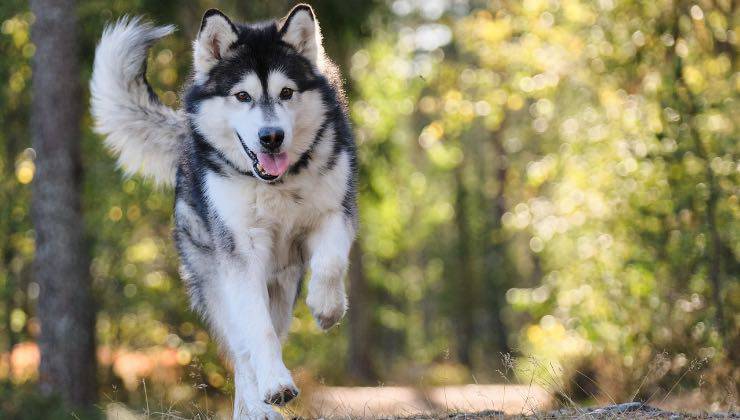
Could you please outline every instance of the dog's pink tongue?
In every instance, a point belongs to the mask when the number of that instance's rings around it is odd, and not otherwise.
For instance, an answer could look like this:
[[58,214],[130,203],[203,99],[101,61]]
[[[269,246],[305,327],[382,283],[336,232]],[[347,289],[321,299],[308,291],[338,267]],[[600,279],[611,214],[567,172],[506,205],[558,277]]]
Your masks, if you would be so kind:
[[261,164],[266,172],[273,176],[279,176],[283,174],[287,169],[289,165],[287,153],[284,152],[277,154],[258,153],[258,159]]

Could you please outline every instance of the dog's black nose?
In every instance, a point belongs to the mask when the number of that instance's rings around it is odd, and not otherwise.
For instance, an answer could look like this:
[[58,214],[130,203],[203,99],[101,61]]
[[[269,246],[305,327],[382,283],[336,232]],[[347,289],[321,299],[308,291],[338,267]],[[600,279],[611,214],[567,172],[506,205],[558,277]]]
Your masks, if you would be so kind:
[[281,128],[277,127],[264,127],[258,130],[258,136],[260,140],[261,145],[266,149],[270,151],[274,151],[278,149],[281,145],[284,139],[284,132]]

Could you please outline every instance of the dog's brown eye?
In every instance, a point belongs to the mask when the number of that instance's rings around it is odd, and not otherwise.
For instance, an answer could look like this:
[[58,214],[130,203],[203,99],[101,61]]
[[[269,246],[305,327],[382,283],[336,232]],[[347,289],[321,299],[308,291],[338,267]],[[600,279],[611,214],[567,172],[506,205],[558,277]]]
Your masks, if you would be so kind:
[[243,102],[247,102],[251,101],[252,98],[251,97],[247,92],[241,91],[234,95],[238,101]]
[[282,89],[279,96],[281,100],[287,100],[291,99],[294,91],[291,89],[286,87]]

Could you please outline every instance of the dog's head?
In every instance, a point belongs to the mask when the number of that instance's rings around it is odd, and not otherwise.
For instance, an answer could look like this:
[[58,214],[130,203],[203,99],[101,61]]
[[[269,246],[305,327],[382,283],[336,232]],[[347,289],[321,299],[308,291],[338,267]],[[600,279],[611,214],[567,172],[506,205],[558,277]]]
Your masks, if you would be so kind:
[[235,24],[219,10],[211,9],[205,13],[198,36],[193,45],[194,65],[194,80],[186,99],[188,112],[196,131],[231,161],[251,170],[258,179],[269,182],[279,179],[310,147],[323,119],[324,109],[321,86],[326,80],[322,75],[324,60],[320,29],[313,10],[307,5],[298,5],[281,21],[252,25]]

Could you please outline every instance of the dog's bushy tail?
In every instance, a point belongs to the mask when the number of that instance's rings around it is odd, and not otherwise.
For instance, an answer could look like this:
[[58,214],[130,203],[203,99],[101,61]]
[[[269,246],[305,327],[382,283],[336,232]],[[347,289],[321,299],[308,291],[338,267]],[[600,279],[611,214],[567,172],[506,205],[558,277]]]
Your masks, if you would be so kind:
[[152,178],[159,184],[172,185],[175,177],[176,167],[183,141],[188,134],[188,124],[183,110],[175,110],[162,104],[146,80],[146,60],[149,47],[157,40],[173,32],[174,26],[156,27],[138,18],[123,18],[105,29],[96,51],[91,84],[91,108],[95,123],[95,132],[106,136],[105,144],[118,156],[118,163],[128,174],[139,173]]

